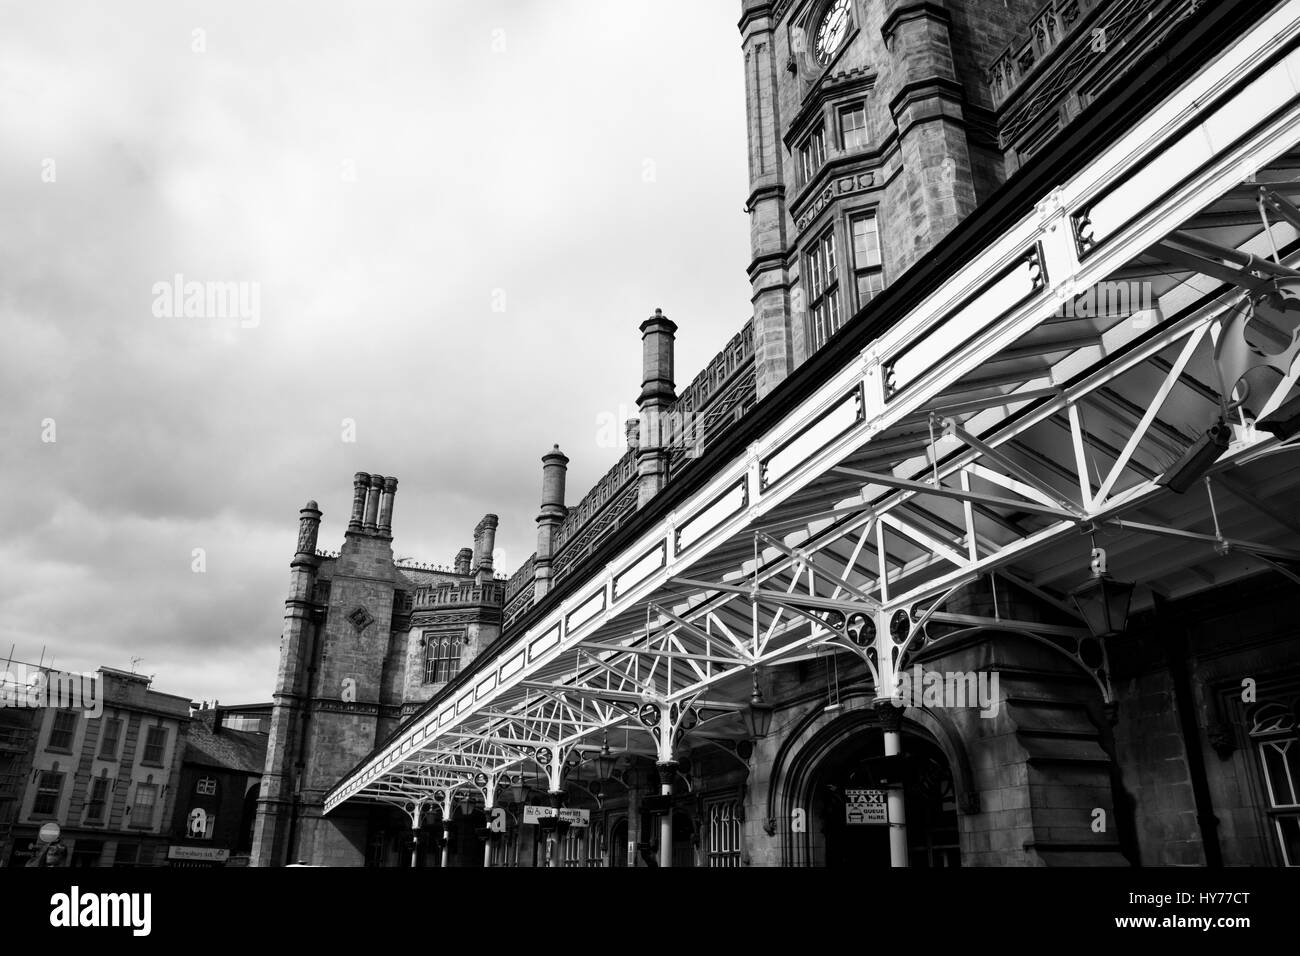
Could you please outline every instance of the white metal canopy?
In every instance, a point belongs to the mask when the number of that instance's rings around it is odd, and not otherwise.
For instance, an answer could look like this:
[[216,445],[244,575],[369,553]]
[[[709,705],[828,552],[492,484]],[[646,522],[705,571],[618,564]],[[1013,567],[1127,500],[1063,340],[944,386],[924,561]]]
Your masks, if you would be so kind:
[[[491,807],[496,789],[522,771],[544,775],[552,792],[583,774],[605,742],[669,762],[682,737],[738,739],[755,667],[847,651],[863,661],[882,697],[912,654],[958,629],[1014,630],[1051,645],[1093,676],[1104,699],[1111,699],[1105,654],[1064,596],[1087,575],[1086,530],[1106,549],[1111,570],[1171,598],[1273,566],[1289,574],[1298,524],[1277,504],[1299,484],[1280,456],[1296,448],[1254,427],[1294,393],[1295,329],[1250,324],[1250,297],[1300,278],[1300,18],[1291,6],[1276,11],[1009,229],[870,345],[673,511],[602,567],[583,568],[583,583],[407,725],[325,797],[326,812],[357,798],[417,807],[456,788]],[[1221,416],[1230,431],[1206,482],[1180,494],[1162,484]],[[952,611],[946,600],[989,573],[1034,612],[986,616]],[[1278,341],[1257,349],[1261,328]]]

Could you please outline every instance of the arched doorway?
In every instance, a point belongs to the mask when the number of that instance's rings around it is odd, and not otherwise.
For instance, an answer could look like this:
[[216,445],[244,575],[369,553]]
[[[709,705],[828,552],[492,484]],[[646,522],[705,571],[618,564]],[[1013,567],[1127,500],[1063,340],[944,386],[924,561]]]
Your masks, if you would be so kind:
[[[880,790],[877,760],[884,757],[884,735],[868,701],[856,704],[835,718],[824,713],[810,720],[788,740],[774,767],[774,811],[789,819],[800,818],[805,822],[801,832],[792,827],[783,842],[782,859],[785,865],[845,867],[890,867],[889,824],[863,821],[861,813],[849,813],[849,804],[872,799],[859,791]],[[958,791],[954,784],[950,755],[931,735],[929,726],[904,719],[902,730],[903,771],[909,866],[960,866]],[[969,789],[968,773],[963,761],[961,778]],[[961,751],[954,751],[958,760],[964,760]]]
[[628,857],[628,822],[625,818],[612,825],[609,840],[609,853],[612,867],[625,867],[629,866]]
[[[827,753],[809,779],[809,804],[812,809],[810,824],[820,828],[824,837],[824,864],[829,867],[890,867],[889,825],[850,822],[849,802],[854,791],[877,790],[870,764],[884,755],[883,733],[873,728],[851,735]],[[905,737],[905,809],[910,867],[960,866],[956,797],[946,759],[935,745],[916,735]]]

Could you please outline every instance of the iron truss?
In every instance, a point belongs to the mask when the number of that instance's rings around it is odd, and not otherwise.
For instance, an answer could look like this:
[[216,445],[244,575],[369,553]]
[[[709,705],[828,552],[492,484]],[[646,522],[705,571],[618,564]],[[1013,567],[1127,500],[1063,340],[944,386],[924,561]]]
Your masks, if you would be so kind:
[[[580,780],[606,746],[669,763],[685,738],[723,742],[744,736],[742,718],[756,670],[778,663],[847,654],[861,663],[882,698],[917,654],[974,631],[1015,632],[1045,643],[1092,676],[1104,700],[1112,699],[1104,646],[1090,636],[1067,593],[1085,578],[1092,543],[1106,550],[1111,569],[1170,597],[1300,559],[1285,540],[1300,529],[1279,506],[1297,483],[1275,457],[1296,447],[1255,426],[1284,407],[1300,373],[1291,312],[1300,311],[1299,19],[1290,6],[1278,11],[1007,231],[838,372],[667,518],[603,567],[587,571],[587,582],[413,720],[326,796],[327,812],[352,799],[384,800],[415,809],[455,793],[491,807],[497,789],[524,774],[542,777],[551,792]],[[1211,436],[1216,440],[1193,487],[1176,491],[1175,473]]]

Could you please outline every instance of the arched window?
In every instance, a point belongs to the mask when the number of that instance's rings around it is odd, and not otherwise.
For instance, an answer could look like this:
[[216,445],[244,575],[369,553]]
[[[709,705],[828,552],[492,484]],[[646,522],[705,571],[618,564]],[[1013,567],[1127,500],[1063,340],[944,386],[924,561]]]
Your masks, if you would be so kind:
[[424,683],[444,683],[456,675],[460,666],[461,639],[459,633],[435,632],[425,632],[425,650]]
[[1251,716],[1250,737],[1260,766],[1268,801],[1265,810],[1281,852],[1284,866],[1300,866],[1300,740],[1295,713],[1280,703],[1265,703],[1255,709]]
[[739,800],[726,800],[711,803],[707,808],[708,831],[708,867],[738,867],[740,863],[740,847],[742,812]]

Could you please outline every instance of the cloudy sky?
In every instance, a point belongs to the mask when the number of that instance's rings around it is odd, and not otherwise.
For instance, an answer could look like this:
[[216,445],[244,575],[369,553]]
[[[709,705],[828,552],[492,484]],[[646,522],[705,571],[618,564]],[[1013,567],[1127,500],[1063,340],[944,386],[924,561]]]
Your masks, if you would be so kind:
[[[743,76],[736,0],[448,0],[292,4],[239,2],[5,3],[0,44],[0,620],[0,653],[77,670],[138,665],[161,691],[231,703],[270,699],[298,508],[314,497],[324,512],[321,547],[341,546],[355,470],[398,476],[394,550],[418,560],[448,562],[485,511],[500,514],[503,561],[511,571],[534,550],[541,454],[557,441],[570,457],[569,504],[576,502],[621,452],[602,445],[600,416],[627,417],[640,387],[639,322],[658,305],[678,323],[678,385],[686,383],[744,322],[749,312]],[[242,315],[169,315],[167,288],[181,281],[238,282],[248,298]],[[194,549],[203,548],[206,571],[194,572]],[[344,441],[344,420],[355,422],[355,442]]]

